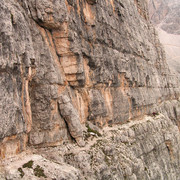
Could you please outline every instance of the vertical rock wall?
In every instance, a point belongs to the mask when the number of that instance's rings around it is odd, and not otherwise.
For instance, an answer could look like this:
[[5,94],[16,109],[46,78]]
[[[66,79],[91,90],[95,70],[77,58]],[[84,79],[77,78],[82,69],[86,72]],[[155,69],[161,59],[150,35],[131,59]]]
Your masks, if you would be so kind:
[[101,127],[116,124],[121,124],[138,117],[154,112],[161,111],[164,113],[170,114],[172,119],[178,124],[177,118],[180,116],[177,109],[177,100],[179,96],[179,91],[176,78],[171,75],[165,60],[165,56],[157,37],[156,32],[148,20],[148,15],[145,2],[137,0],[133,1],[129,0],[56,0],[52,1],[46,0],[25,0],[21,1],[9,0],[10,1],[2,0],[0,6],[1,20],[0,39],[0,61],[1,95],[0,122],[2,125],[0,131],[1,144],[0,145],[0,156],[12,155],[20,151],[24,150],[27,144],[36,146],[52,146],[57,145],[68,139],[72,136],[82,146],[82,136],[83,126],[87,120]]

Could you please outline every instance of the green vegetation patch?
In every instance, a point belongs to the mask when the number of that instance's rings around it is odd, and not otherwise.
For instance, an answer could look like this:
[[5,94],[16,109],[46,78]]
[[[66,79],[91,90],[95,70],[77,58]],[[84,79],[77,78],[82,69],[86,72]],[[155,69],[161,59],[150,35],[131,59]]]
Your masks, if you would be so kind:
[[44,172],[43,168],[38,165],[37,165],[35,169],[34,170],[34,175],[38,177],[42,177],[47,178],[47,177],[44,173]]
[[87,132],[91,133],[89,132],[91,132],[98,135],[100,138],[102,136],[99,132],[90,128],[89,125],[86,125],[87,129]]
[[32,160],[26,163],[21,167],[25,168],[32,168],[34,162]]
[[24,170],[23,172],[22,168],[18,168],[18,170],[20,173],[21,178],[25,175]]

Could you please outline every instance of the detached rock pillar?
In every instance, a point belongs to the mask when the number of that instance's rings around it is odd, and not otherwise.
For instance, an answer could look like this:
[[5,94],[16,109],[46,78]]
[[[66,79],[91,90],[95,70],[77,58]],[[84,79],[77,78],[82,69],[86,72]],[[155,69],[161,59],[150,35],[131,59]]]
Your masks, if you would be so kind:
[[62,95],[61,97],[60,95],[58,102],[59,110],[61,115],[64,119],[66,122],[68,126],[69,131],[72,137],[75,138],[76,141],[79,146],[85,146],[85,143],[83,139],[83,132],[82,127],[80,121],[79,115],[77,111],[71,102],[70,98],[66,95]]

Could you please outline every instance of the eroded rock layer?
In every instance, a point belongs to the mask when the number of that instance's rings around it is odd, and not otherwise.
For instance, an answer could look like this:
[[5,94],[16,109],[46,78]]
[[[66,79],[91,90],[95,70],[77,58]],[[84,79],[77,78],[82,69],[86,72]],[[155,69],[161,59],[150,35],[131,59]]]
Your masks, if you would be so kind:
[[143,0],[97,0],[27,0],[19,1],[13,0],[1,0],[0,7],[1,18],[0,23],[0,88],[1,92],[0,105],[0,136],[1,140],[0,153],[1,157],[11,156],[26,149],[27,145],[38,146],[55,146],[73,137],[80,146],[84,146],[83,131],[84,124],[89,121],[100,127],[117,124],[123,124],[132,119],[153,113],[162,112],[169,115],[177,125],[179,116],[178,105],[179,91],[176,78],[171,75],[166,62],[164,54],[154,29],[148,19],[146,4]]
[[[155,179],[162,180],[166,179],[171,180],[180,178],[179,172],[180,156],[179,150],[180,146],[180,135],[178,127],[169,119],[161,114],[155,117],[146,116],[142,119],[122,125],[123,126],[108,127],[104,129],[104,131],[100,137],[95,137],[92,133],[87,136],[87,144],[85,148],[80,148],[75,145],[66,145],[53,148],[45,148],[36,150],[33,154],[22,154],[14,159],[4,161],[5,166],[4,171],[6,176],[0,173],[0,178],[10,180],[10,179],[17,180],[22,179],[29,180],[33,179],[38,180],[40,176],[42,178],[52,179],[85,180],[138,180],[153,180]],[[37,167],[41,168],[41,173],[37,174]]]

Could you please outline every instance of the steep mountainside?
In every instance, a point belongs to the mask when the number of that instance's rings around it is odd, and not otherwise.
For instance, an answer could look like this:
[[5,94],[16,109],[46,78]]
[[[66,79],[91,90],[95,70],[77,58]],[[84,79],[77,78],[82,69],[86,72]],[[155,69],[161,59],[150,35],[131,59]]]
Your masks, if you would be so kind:
[[169,66],[176,72],[178,72],[180,78],[180,1],[176,0],[149,0],[149,8],[150,18],[157,28],[157,30],[159,34],[160,40],[163,45],[165,49]]
[[[177,78],[171,73],[167,64],[164,52],[154,29],[149,21],[148,11],[146,1],[142,0],[34,0],[1,0],[0,9],[0,60],[0,158],[12,157],[24,150],[31,148],[55,147],[66,148],[65,143],[75,141],[81,148],[77,148],[71,150],[84,153],[84,157],[80,155],[76,158],[67,155],[70,151],[63,151],[63,165],[61,159],[49,157],[40,165],[45,167],[49,166],[49,177],[61,179],[75,179],[87,177],[91,174],[93,179],[108,179],[110,173],[112,179],[128,179],[149,178],[149,179],[179,177],[179,150],[179,120],[180,116],[179,105],[179,86]],[[104,143],[95,150],[89,146],[91,136],[101,136],[97,131],[99,127],[116,126],[122,129],[122,124],[132,127],[130,135],[128,129],[119,132],[118,128],[111,131],[115,133],[109,141],[108,131],[102,132],[102,139]],[[23,173],[20,163],[18,167],[10,167],[6,164],[7,169],[5,169],[6,179],[18,179]],[[117,164],[110,164],[109,174],[102,177],[102,172],[106,173],[109,160],[115,150],[117,154],[124,146],[124,161],[121,157]],[[58,163],[58,168],[62,170],[61,165],[68,169],[63,172],[52,174],[53,167],[49,164],[49,160]],[[88,168],[84,170],[78,162],[88,161],[88,151],[90,157],[96,160],[84,167]],[[102,155],[104,146],[115,148],[108,151],[109,155]],[[155,122],[151,116],[155,116],[162,113]],[[99,139],[95,137],[92,143],[97,144]],[[17,174],[12,174],[11,169],[16,168]],[[36,168],[33,166],[36,175],[40,164]],[[55,149],[56,155],[62,151]],[[24,179],[32,179],[31,174]],[[156,167],[163,168],[157,172]],[[34,161],[42,162],[35,157]],[[120,140],[121,133],[125,134]],[[138,161],[140,166],[135,166]],[[53,148],[47,148],[50,152]],[[128,164],[132,164],[130,170]],[[92,170],[98,168],[97,172]],[[153,162],[148,162],[149,158]],[[149,114],[148,118],[144,117]],[[142,123],[138,121],[142,119]]]
[[164,48],[166,52],[166,56],[168,61],[167,61],[172,70],[173,70],[179,74],[179,79],[180,77],[180,35],[169,34],[161,29],[162,28],[158,28],[158,32],[161,42],[164,46]]
[[149,12],[151,21],[155,24],[161,24],[160,27],[165,31],[171,34],[175,34],[180,35],[180,23],[179,19],[180,13],[180,1],[178,0],[148,0],[149,2]]

